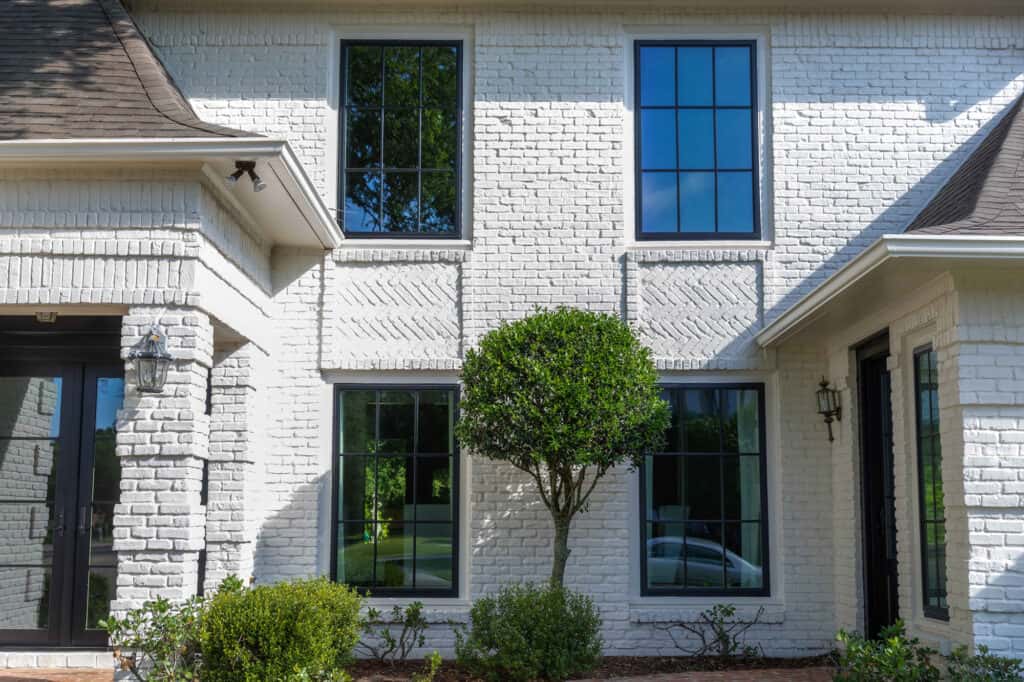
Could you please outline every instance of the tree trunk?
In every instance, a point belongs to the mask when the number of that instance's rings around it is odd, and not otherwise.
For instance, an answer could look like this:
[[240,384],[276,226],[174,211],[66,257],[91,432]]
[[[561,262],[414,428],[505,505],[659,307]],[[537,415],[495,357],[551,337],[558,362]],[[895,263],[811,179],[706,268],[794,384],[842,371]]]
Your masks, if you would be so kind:
[[568,545],[569,528],[571,523],[571,517],[567,518],[562,518],[553,514],[555,530],[553,553],[553,561],[551,579],[552,586],[562,586],[564,582],[565,569],[570,552]]

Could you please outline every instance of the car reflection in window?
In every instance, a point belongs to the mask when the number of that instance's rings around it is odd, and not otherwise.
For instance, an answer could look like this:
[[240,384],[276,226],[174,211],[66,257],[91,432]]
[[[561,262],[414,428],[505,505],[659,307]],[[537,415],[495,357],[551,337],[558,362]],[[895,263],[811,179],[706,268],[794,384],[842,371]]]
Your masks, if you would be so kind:
[[653,587],[661,586],[722,587],[723,567],[727,587],[742,587],[761,584],[762,568],[754,565],[717,543],[703,538],[668,536],[648,539],[648,582]]

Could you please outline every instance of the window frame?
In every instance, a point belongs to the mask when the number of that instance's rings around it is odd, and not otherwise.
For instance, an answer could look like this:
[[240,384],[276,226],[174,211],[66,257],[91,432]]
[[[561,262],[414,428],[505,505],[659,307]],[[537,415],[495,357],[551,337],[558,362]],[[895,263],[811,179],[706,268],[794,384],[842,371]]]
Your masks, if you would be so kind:
[[[336,219],[346,239],[435,240],[458,241],[463,239],[463,222],[464,125],[465,93],[464,62],[465,40],[458,38],[447,39],[381,38],[361,39],[357,37],[339,39],[338,110],[337,151],[337,198]],[[348,49],[354,46],[395,47],[456,47],[456,139],[454,179],[455,187],[455,204],[454,229],[452,233],[429,232],[369,232],[349,231],[345,225],[345,198],[347,183],[347,120],[348,116],[347,85]],[[419,133],[421,164],[422,160],[422,129]],[[417,176],[422,176],[423,170],[421,166],[416,167]],[[418,198],[422,196],[422,181],[420,181]],[[385,170],[382,159],[380,170],[382,174]],[[423,92],[421,85],[420,95],[422,103]]]
[[[375,383],[335,383],[333,390],[333,421],[331,450],[331,512],[330,545],[331,549],[329,575],[332,582],[338,582],[338,528],[341,521],[339,517],[339,501],[341,478],[339,463],[342,456],[340,440],[341,430],[340,417],[341,396],[344,391],[451,391],[454,396],[454,418],[458,422],[461,391],[458,383],[427,383],[395,384],[379,382]],[[449,589],[398,588],[351,586],[361,594],[370,594],[374,597],[385,597],[450,598],[458,596],[460,587],[461,520],[460,516],[461,480],[459,442],[453,435],[451,503],[452,524],[452,583]]]
[[[638,242],[679,241],[760,241],[763,237],[760,159],[759,110],[759,40],[755,38],[704,38],[696,39],[679,38],[675,39],[634,39],[632,73],[633,81],[633,156],[634,176],[633,180],[634,212],[634,239]],[[716,220],[714,232],[644,232],[642,202],[642,112],[644,108],[641,103],[641,50],[645,47],[748,47],[750,51],[751,167],[753,228],[752,232],[718,232],[718,168],[712,170],[715,180],[715,196],[713,200]],[[673,171],[677,177],[676,213],[678,227],[680,208],[678,189],[679,160],[678,112],[685,110],[745,109],[746,107],[718,106],[713,102],[711,106],[679,106],[678,101],[678,74],[673,87],[676,94],[674,106],[649,107],[655,109],[670,109],[676,112],[676,167]],[[714,61],[712,60],[712,83],[714,88]],[[713,121],[712,126],[713,134],[718,135]],[[717,150],[713,144],[714,152],[717,158]]]
[[[946,595],[947,603],[945,608],[928,604],[928,592],[927,587],[929,578],[927,530],[928,523],[924,509],[925,501],[925,483],[923,473],[920,397],[919,389],[921,385],[919,363],[919,358],[926,354],[935,353],[932,343],[928,343],[914,349],[912,353],[913,363],[913,383],[912,387],[914,418],[914,441],[918,499],[917,505],[920,559],[921,598],[922,612],[926,618],[949,622],[948,591],[944,585],[943,591]],[[943,517],[942,524],[944,535],[946,531],[946,521],[945,506],[943,503]],[[936,434],[940,449],[939,459],[941,476],[941,436]],[[938,379],[936,375],[936,401],[938,398]],[[946,562],[948,558],[944,549],[942,561]],[[938,371],[937,353],[936,355],[936,374]]]
[[[760,497],[762,564],[762,586],[758,588],[700,588],[686,587],[664,588],[650,588],[648,584],[647,527],[648,521],[646,514],[648,492],[646,488],[645,460],[638,467],[639,486],[640,564],[640,597],[771,597],[771,572],[770,533],[768,511],[768,448],[766,424],[766,395],[765,384],[761,382],[702,382],[698,383],[659,383],[659,390],[703,390],[710,389],[755,390],[758,395],[758,433],[760,444],[759,460],[760,474]],[[656,456],[667,456],[686,457],[686,453],[665,453]],[[732,453],[698,453],[704,455],[725,456]],[[724,481],[720,481],[720,486],[724,486]],[[720,523],[727,523],[723,518]],[[724,490],[722,496],[724,505]]]

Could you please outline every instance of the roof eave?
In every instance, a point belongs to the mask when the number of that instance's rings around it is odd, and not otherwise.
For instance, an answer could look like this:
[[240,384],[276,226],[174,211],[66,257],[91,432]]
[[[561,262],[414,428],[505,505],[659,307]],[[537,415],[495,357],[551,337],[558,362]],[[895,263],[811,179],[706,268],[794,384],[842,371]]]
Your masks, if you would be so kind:
[[963,261],[1024,260],[1024,236],[966,235],[895,234],[883,236],[765,327],[756,337],[759,347],[766,348],[777,346],[816,317],[843,293],[869,276],[886,262],[899,258],[944,259]]
[[296,211],[325,250],[339,247],[344,238],[342,231],[287,141],[262,137],[204,138],[114,138],[60,139],[0,141],[0,163],[82,162],[95,161],[131,163],[173,161],[203,161],[263,160],[268,163]]

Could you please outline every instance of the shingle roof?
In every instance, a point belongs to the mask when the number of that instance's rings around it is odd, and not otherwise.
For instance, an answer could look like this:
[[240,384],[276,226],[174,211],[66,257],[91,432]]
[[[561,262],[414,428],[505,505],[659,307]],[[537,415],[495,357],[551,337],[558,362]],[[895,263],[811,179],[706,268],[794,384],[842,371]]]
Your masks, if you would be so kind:
[[119,0],[5,0],[0,16],[0,140],[28,139],[249,137],[253,134],[203,122],[195,114]]
[[1021,113],[1023,98],[1018,100],[907,228],[907,233],[930,234],[1024,235],[1024,117]]

